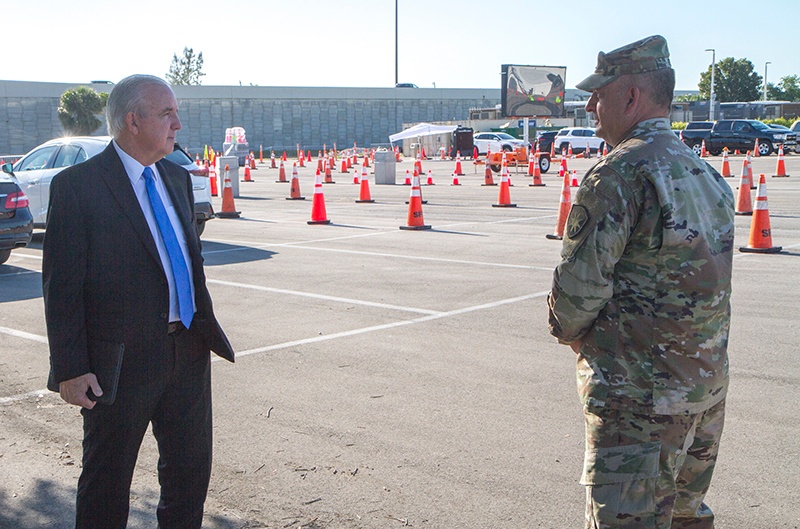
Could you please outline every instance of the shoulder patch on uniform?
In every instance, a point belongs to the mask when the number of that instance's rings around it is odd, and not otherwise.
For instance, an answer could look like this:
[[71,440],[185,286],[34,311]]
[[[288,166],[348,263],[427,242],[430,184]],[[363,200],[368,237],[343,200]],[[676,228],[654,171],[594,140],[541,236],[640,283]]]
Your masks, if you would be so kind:
[[588,223],[590,219],[589,213],[587,208],[578,204],[573,204],[566,223],[567,227],[567,235],[570,239],[574,239]]

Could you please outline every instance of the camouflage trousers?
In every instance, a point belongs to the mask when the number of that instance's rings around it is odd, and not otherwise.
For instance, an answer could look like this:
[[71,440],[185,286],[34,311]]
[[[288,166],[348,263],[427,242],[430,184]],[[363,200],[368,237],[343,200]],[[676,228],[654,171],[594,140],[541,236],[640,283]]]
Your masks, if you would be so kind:
[[724,420],[725,400],[697,415],[643,415],[620,410],[585,411],[586,453],[581,484],[586,485],[586,529],[714,529],[713,512],[703,503],[715,466]]

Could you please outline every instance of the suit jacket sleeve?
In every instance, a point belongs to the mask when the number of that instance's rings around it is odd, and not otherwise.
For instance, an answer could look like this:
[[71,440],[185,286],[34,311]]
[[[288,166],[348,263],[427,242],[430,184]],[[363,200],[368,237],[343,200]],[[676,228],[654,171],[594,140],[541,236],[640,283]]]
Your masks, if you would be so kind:
[[45,315],[51,354],[50,358],[51,368],[48,384],[49,389],[56,391],[59,383],[89,372],[89,361],[83,288],[87,267],[87,239],[82,214],[82,205],[68,179],[58,175],[51,184],[47,231],[43,244],[43,293],[45,304]]

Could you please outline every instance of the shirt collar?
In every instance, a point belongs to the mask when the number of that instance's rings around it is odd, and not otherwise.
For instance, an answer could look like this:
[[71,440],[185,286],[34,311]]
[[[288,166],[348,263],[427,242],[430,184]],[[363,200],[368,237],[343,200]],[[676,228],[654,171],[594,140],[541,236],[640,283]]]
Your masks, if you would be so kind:
[[[115,140],[111,140],[113,145],[122,162],[128,176],[132,184],[135,185],[142,177],[144,166],[139,162],[127,153],[119,146]],[[150,165],[153,172],[154,179],[158,179],[158,172],[154,164]]]

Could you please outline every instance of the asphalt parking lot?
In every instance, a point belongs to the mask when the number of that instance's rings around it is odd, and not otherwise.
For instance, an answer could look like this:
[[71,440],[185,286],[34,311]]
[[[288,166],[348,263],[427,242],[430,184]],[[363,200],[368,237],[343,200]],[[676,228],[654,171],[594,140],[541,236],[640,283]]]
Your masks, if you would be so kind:
[[[288,201],[289,183],[276,183],[278,172],[260,164],[251,183],[241,183],[236,205],[243,217],[209,221],[203,237],[206,273],[218,316],[238,353],[237,363],[214,362],[215,460],[205,519],[208,528],[581,528],[585,493],[578,483],[583,460],[583,422],[575,387],[574,354],[548,335],[545,299],[561,244],[544,237],[554,229],[561,191],[556,165],[543,177],[546,187],[528,187],[530,177],[512,172],[511,200],[517,208],[495,208],[499,188],[482,186],[483,173],[466,160],[460,187],[450,186],[454,161],[425,161],[424,170],[432,169],[435,185],[423,187],[425,231],[405,231],[409,186],[370,185],[374,204],[355,203],[360,190],[350,174],[333,173],[334,183],[323,187],[329,225],[310,225],[315,164],[299,170],[304,201]],[[717,470],[707,501],[717,514],[718,529],[800,528],[800,504],[796,492],[800,446],[795,400],[800,391],[797,360],[800,259],[800,154],[785,157],[789,178],[766,178],[773,243],[784,248],[778,255],[735,253],[730,389],[726,426]],[[13,253],[0,276],[0,528],[71,528],[75,487],[80,470],[80,412],[45,390],[48,362],[41,290],[41,235],[31,247]],[[134,480],[130,527],[154,527],[158,495],[155,443],[147,436]],[[751,217],[736,217],[736,246],[747,244]],[[754,173],[774,174],[777,156],[753,159]],[[581,176],[595,160],[569,161]],[[407,159],[397,166],[398,183],[412,163]],[[738,176],[742,157],[731,157],[731,170]],[[708,159],[719,170],[721,158]],[[735,188],[739,177],[726,180]]]

